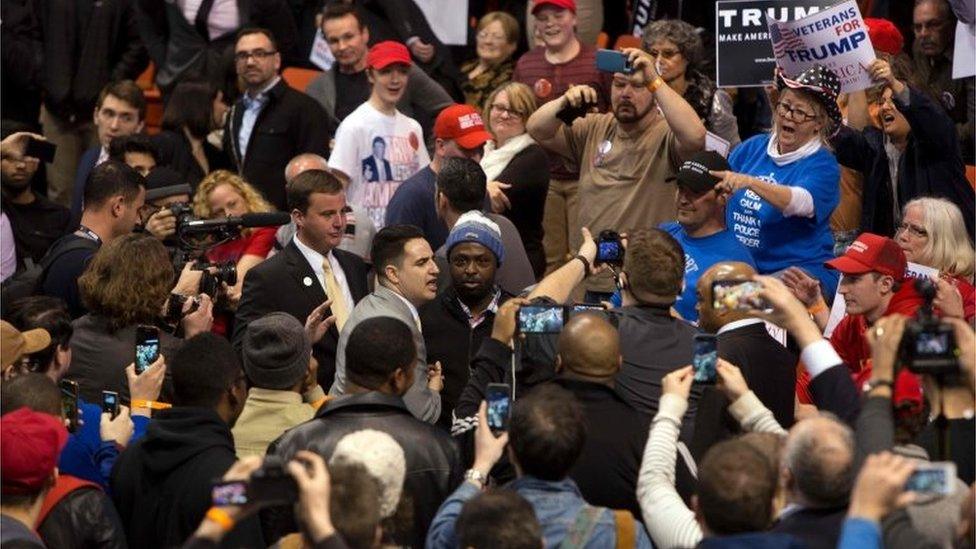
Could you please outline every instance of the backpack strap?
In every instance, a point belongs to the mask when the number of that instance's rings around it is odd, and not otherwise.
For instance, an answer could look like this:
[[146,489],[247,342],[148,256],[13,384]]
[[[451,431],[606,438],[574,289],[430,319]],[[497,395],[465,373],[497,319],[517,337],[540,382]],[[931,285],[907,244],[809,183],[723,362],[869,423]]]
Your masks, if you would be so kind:
[[613,510],[616,529],[616,549],[632,549],[636,547],[637,539],[636,522],[631,512],[626,510]]
[[601,515],[605,510],[603,507],[595,507],[584,503],[577,514],[573,523],[567,531],[566,536],[560,544],[559,549],[580,549],[586,546],[589,539],[598,522]]
[[92,482],[69,475],[62,475],[58,476],[54,486],[47,494],[44,499],[37,519],[35,523],[35,527],[39,527],[57,504],[71,493],[79,489],[86,488],[92,488],[101,490],[100,486]]

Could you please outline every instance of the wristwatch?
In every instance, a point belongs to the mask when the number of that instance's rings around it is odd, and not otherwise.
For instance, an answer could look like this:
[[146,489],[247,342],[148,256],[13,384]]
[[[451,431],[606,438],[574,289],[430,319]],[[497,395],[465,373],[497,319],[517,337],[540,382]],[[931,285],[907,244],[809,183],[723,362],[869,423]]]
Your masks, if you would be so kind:
[[893,383],[891,380],[883,379],[873,379],[864,383],[862,389],[864,393],[868,393],[878,387],[885,386],[893,389]]
[[472,468],[467,470],[464,474],[464,481],[473,481],[479,484],[483,488],[487,482],[487,478],[485,474],[476,469]]

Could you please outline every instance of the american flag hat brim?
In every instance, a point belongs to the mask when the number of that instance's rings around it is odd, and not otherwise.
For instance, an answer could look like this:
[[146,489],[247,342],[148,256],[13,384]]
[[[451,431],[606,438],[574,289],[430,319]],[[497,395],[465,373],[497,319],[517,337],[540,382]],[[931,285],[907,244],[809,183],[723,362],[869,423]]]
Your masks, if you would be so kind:
[[837,101],[841,88],[839,79],[834,72],[820,64],[815,64],[814,66],[804,71],[794,79],[788,77],[781,67],[777,66],[775,72],[777,88],[782,91],[785,87],[807,91],[814,96],[824,106],[831,121],[836,125],[842,124],[842,116]]

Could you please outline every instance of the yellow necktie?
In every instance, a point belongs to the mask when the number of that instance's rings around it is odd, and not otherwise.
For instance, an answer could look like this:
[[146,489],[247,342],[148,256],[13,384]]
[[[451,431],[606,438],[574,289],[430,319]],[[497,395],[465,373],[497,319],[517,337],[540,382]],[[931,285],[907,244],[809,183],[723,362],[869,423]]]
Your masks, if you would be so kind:
[[327,297],[332,299],[331,309],[332,313],[336,318],[336,328],[341,331],[349,315],[348,305],[345,298],[345,295],[337,281],[328,258],[323,263],[324,274]]

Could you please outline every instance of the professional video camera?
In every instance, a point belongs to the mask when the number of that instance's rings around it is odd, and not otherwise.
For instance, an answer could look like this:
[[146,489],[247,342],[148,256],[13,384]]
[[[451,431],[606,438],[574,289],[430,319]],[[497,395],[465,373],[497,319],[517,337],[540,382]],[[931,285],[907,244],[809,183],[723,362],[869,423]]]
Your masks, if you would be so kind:
[[959,351],[952,326],[942,322],[933,313],[933,303],[937,289],[935,282],[927,278],[920,278],[915,280],[916,291],[925,299],[924,305],[918,310],[914,319],[907,323],[901,345],[901,361],[912,373],[936,376],[951,376],[959,373]]

